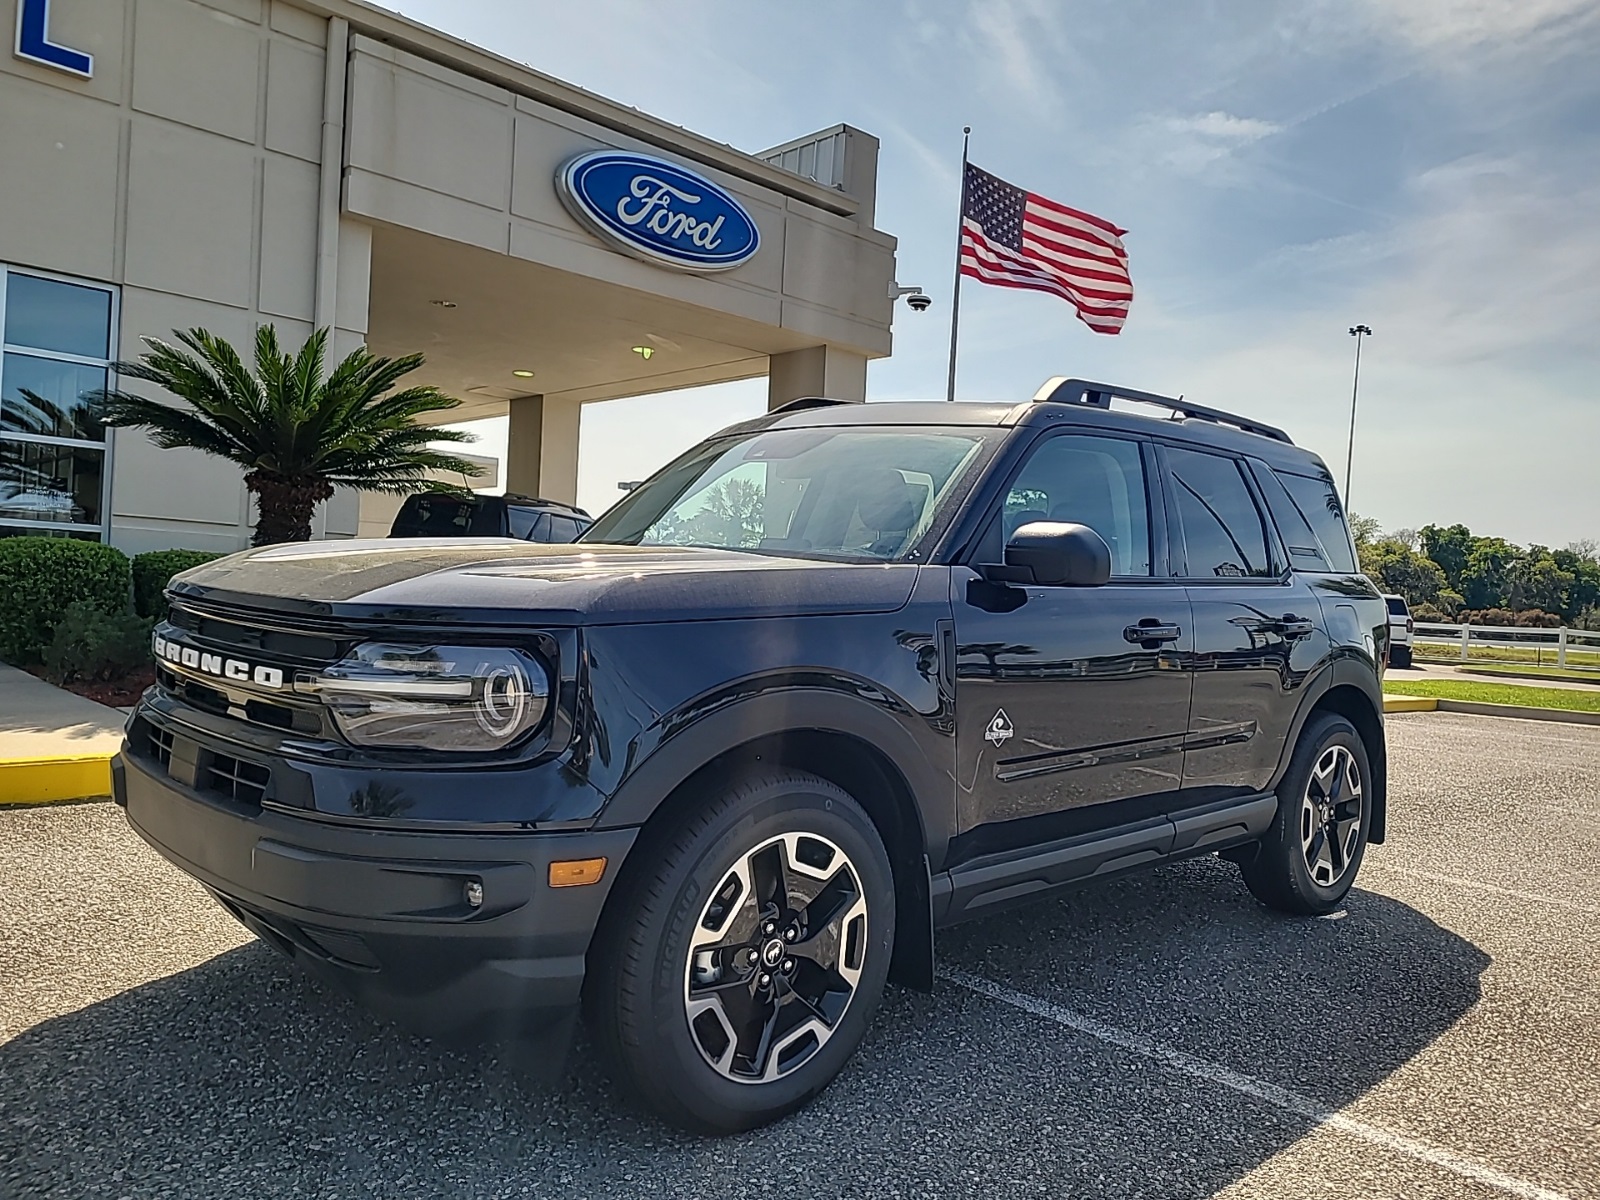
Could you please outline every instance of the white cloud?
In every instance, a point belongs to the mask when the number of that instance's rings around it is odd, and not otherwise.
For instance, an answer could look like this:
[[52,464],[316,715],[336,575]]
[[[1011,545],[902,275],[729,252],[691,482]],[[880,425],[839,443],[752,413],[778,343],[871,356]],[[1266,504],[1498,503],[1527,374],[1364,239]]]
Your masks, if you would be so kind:
[[1185,175],[1199,175],[1225,168],[1228,179],[1237,180],[1238,174],[1228,161],[1241,149],[1280,132],[1282,126],[1266,119],[1237,116],[1221,110],[1191,115],[1145,119],[1132,134],[1141,157],[1160,163]]
[[1501,45],[1578,26],[1596,24],[1600,9],[1592,0],[1360,0],[1374,28],[1387,31],[1425,49],[1458,50],[1465,47],[1493,44]]

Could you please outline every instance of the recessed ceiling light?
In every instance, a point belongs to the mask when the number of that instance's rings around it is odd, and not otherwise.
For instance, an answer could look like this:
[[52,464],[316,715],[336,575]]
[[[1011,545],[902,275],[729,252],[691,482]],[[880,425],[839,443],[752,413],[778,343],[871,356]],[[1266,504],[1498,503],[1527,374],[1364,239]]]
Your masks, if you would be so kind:
[[516,377],[525,379],[534,377],[535,373],[534,371],[523,369],[517,369],[510,372]]
[[430,302],[435,306],[447,309],[453,309],[457,307],[456,302],[446,299],[435,299]]
[[633,352],[647,360],[651,358],[655,352],[655,347],[646,345],[638,345],[631,348]]

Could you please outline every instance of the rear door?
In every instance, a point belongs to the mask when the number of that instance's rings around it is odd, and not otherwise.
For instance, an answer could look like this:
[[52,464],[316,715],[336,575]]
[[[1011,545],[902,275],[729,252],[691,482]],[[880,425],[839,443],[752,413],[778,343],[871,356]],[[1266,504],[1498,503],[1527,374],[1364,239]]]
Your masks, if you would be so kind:
[[1330,651],[1319,603],[1311,588],[1293,571],[1244,459],[1195,446],[1162,445],[1173,570],[1185,584],[1194,623],[1193,694],[1182,785],[1190,803],[1265,791],[1275,773],[1301,697],[1301,687]]
[[1001,562],[1005,540],[1020,525],[1039,520],[1074,521],[1096,529],[1112,549],[1113,579],[1103,587],[1022,586],[987,582],[970,569],[957,568],[952,574],[957,661],[956,696],[962,857],[1004,852],[1084,829],[1148,817],[1165,809],[1164,799],[1180,786],[1191,677],[1183,667],[1192,645],[1189,605],[1183,585],[1155,569],[1166,558],[1160,539],[1160,501],[1149,498],[1156,467],[1151,446],[1134,438],[1054,432],[1034,443],[987,523],[975,561]]

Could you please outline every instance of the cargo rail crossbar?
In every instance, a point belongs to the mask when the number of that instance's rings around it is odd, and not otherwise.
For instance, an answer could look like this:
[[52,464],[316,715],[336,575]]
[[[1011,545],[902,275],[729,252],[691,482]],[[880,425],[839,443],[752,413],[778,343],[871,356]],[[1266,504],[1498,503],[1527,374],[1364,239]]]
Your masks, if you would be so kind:
[[1110,410],[1113,398],[1166,408],[1177,417],[1197,419],[1230,426],[1242,431],[1293,445],[1292,440],[1284,430],[1221,410],[1194,404],[1179,398],[1173,398],[1114,385],[1067,377],[1053,377],[1035,393],[1034,402],[1041,402],[1084,405]]

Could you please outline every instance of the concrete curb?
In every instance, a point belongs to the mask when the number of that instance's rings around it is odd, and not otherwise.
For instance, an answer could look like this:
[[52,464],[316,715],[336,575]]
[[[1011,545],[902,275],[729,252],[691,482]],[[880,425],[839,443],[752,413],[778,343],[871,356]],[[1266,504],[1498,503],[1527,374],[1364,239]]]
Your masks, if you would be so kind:
[[1543,673],[1504,671],[1481,667],[1459,666],[1456,671],[1461,674],[1515,681],[1537,681],[1570,684],[1577,684],[1600,687],[1600,672],[1595,672],[1593,679],[1577,678],[1570,675],[1563,675],[1552,673]]
[[46,803],[108,797],[111,793],[111,761],[113,753],[49,758],[0,760],[0,805]]
[[1396,695],[1384,695],[1384,713],[1427,712],[1437,711],[1440,702],[1433,698]]
[[1475,715],[1546,721],[1593,726],[1600,726],[1600,712],[1590,712],[1442,699],[1437,700],[1437,710]]

